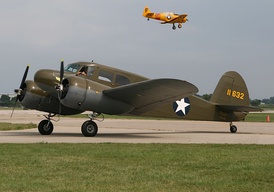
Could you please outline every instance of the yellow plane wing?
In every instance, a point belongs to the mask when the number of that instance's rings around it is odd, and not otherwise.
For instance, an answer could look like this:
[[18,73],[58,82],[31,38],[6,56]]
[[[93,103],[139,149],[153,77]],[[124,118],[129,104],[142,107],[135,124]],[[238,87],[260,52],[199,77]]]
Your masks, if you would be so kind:
[[129,113],[137,115],[141,114],[163,105],[169,102],[173,102],[180,99],[190,96],[198,92],[198,88],[192,84],[188,82],[180,80],[172,79],[154,79],[127,85],[111,89],[105,90],[104,89],[103,94],[109,97],[134,106],[135,109]]
[[186,14],[182,14],[182,15],[177,16],[179,17],[175,17],[175,18],[168,21],[162,22],[162,24],[169,23],[184,23],[188,20],[185,18],[189,15]]

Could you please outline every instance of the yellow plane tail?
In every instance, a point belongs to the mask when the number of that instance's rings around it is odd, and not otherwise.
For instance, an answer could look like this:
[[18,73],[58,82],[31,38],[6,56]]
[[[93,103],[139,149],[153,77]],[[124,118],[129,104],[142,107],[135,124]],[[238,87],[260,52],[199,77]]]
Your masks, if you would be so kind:
[[148,6],[146,6],[143,11],[143,14],[142,14],[145,18],[149,12],[150,13],[151,13],[150,8],[149,10]]

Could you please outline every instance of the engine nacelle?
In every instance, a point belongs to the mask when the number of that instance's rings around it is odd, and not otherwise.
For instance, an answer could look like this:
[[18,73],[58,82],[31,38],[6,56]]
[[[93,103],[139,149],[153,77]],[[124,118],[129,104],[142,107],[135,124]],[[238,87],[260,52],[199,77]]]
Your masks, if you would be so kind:
[[61,103],[66,106],[72,108],[85,111],[91,111],[108,114],[114,115],[126,113],[131,111],[135,108],[133,106],[111,98],[103,94],[103,90],[109,89],[111,87],[106,86],[90,80],[81,77],[75,76],[71,76],[63,80],[63,85],[64,89],[63,91]]
[[21,103],[25,108],[34,109],[38,109],[42,101],[46,98],[48,94],[44,91],[39,88],[35,83],[34,81],[28,80],[24,82],[24,87],[19,98],[19,100]]

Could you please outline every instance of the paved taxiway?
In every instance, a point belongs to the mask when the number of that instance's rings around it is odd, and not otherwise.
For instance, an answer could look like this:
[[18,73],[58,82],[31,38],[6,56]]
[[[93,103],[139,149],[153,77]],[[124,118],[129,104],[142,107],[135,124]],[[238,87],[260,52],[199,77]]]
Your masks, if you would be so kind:
[[[233,123],[238,127],[238,132],[235,134],[230,133],[229,128],[229,123],[221,122],[188,121],[166,120],[135,120],[107,119],[102,122],[97,122],[99,129],[98,133],[96,137],[84,137],[81,132],[80,128],[83,122],[88,119],[80,118],[62,118],[57,122],[53,122],[55,127],[53,133],[47,136],[40,135],[37,128],[17,131],[0,131],[0,143],[38,143],[42,142],[53,143],[102,143],[106,142],[125,143],[217,143],[240,144],[274,144],[274,123],[265,122],[261,123],[237,122]],[[11,119],[9,110],[0,110],[0,122],[23,123],[29,123],[31,122],[37,124],[44,119],[43,113],[35,111],[16,111]]]

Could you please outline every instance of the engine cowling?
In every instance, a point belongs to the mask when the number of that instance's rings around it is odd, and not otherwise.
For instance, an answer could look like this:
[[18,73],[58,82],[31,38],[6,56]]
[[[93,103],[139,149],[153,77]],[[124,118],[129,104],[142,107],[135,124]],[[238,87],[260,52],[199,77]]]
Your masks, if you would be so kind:
[[103,90],[109,89],[110,87],[103,85],[85,78],[76,76],[71,76],[65,79],[64,79],[62,83],[64,88],[63,91],[61,103],[66,106],[76,109],[86,111],[91,111],[108,114],[114,115],[126,113],[131,111],[135,108],[133,106],[111,98],[103,94]]

